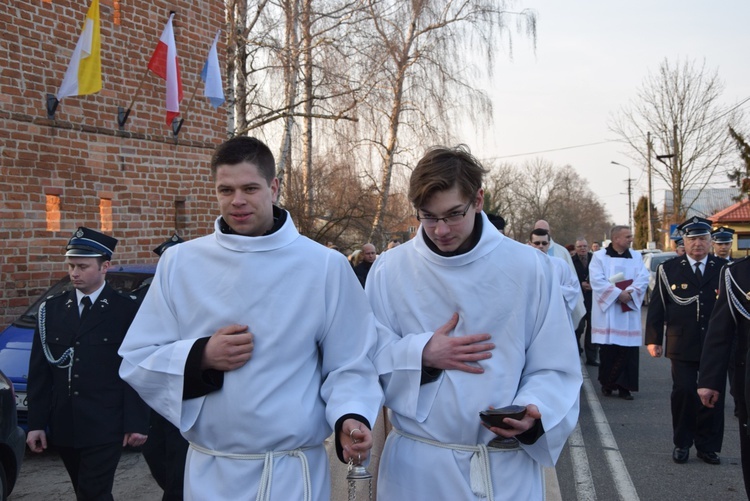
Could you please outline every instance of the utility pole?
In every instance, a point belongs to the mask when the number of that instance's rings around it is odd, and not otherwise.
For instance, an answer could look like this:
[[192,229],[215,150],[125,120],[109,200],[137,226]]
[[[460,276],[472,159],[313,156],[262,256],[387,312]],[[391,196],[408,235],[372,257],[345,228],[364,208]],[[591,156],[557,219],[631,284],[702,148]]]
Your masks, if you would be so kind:
[[628,220],[629,226],[633,231],[633,218],[632,211],[633,213],[632,196],[632,181],[630,168],[627,166],[619,163],[615,161],[611,161],[610,163],[616,165],[626,168],[628,172],[628,180],[627,178],[628,186],[628,192],[627,190],[628,198]]
[[651,163],[652,151],[651,133],[647,132],[647,161],[648,197],[647,210],[648,230],[647,248],[650,249],[654,248],[652,225],[652,212],[651,208],[652,204],[652,167]]

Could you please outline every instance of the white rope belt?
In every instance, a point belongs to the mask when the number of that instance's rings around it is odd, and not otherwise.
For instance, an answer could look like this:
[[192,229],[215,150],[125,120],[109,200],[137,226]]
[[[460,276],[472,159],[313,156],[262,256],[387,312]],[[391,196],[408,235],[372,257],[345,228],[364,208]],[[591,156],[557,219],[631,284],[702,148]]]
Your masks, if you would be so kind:
[[471,488],[475,495],[488,499],[488,501],[494,501],[494,494],[492,485],[489,456],[489,453],[519,451],[520,447],[509,449],[490,448],[483,444],[473,445],[453,444],[445,443],[430,439],[413,435],[393,427],[393,431],[399,435],[412,440],[441,448],[473,453],[470,463],[470,476]]
[[274,458],[285,456],[298,457],[301,463],[304,486],[304,494],[303,501],[311,501],[311,482],[309,466],[304,451],[314,448],[312,447],[303,447],[287,451],[269,451],[265,453],[250,454],[228,453],[212,450],[190,442],[190,447],[201,453],[217,457],[240,460],[263,460],[264,464],[256,501],[270,501],[270,497],[273,473],[273,468]]

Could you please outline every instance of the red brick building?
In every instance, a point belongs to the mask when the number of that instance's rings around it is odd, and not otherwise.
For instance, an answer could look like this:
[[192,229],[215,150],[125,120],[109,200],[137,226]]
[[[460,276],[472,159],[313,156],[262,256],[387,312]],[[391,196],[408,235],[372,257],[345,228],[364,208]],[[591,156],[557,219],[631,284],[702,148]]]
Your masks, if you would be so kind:
[[[216,213],[208,164],[213,148],[227,137],[227,105],[214,110],[202,95],[199,76],[217,29],[224,29],[223,1],[197,0],[171,3],[159,0],[100,0],[101,49],[103,90],[94,95],[63,98],[52,119],[48,118],[46,95],[57,93],[80,33],[91,0],[26,0],[0,3],[0,159],[0,330],[25,309],[29,301],[65,274],[63,250],[68,239],[80,224],[97,229],[120,239],[113,263],[155,262],[151,249],[177,231],[185,240],[210,233]],[[181,111],[185,121],[176,138],[165,121],[165,82],[145,69],[167,21],[170,11],[176,12],[173,23],[184,92]],[[123,128],[118,125],[118,108],[127,109],[135,98],[132,110]],[[218,46],[223,64],[224,46]],[[199,91],[186,109],[196,87]]]

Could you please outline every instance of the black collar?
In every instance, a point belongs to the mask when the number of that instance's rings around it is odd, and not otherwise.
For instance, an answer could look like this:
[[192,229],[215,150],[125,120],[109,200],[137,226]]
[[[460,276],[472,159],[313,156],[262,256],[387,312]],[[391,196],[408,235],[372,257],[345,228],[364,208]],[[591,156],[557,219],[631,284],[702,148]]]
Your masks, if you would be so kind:
[[[273,214],[274,222],[272,228],[263,234],[263,236],[269,235],[274,233],[280,229],[286,221],[287,217],[287,212],[274,205],[273,208]],[[236,234],[232,228],[221,217],[219,223],[219,228],[222,233],[227,234]]]
[[626,249],[622,254],[618,254],[614,249],[612,243],[610,243],[606,248],[606,255],[607,255],[614,258],[624,258],[631,259],[632,255],[629,250],[630,249]]
[[450,252],[446,252],[440,251],[438,247],[431,240],[423,229],[423,239],[430,250],[439,255],[445,257],[451,257],[467,253],[473,249],[479,242],[482,233],[483,221],[481,214],[481,212],[475,214],[475,222],[473,231],[469,238],[469,245],[466,249],[462,249]]

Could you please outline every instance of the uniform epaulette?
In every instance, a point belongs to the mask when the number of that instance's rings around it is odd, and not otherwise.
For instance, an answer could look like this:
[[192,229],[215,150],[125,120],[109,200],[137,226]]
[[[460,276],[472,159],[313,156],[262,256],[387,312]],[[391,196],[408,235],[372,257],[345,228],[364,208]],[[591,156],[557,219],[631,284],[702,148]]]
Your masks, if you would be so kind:
[[69,289],[65,290],[62,290],[57,292],[53,294],[48,295],[44,297],[44,301],[55,299],[68,294],[73,289]]

